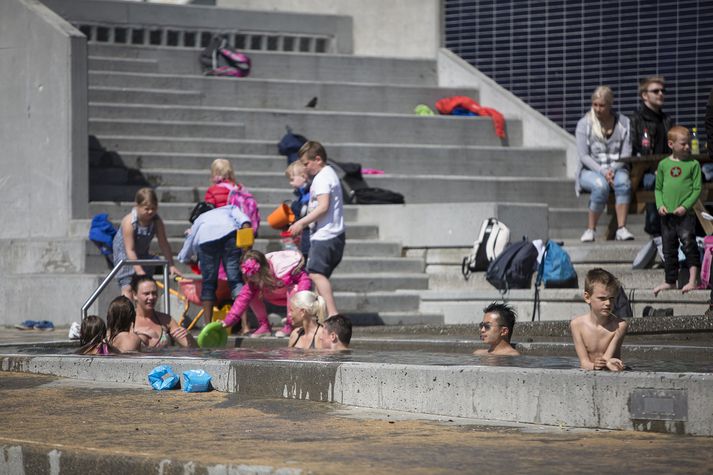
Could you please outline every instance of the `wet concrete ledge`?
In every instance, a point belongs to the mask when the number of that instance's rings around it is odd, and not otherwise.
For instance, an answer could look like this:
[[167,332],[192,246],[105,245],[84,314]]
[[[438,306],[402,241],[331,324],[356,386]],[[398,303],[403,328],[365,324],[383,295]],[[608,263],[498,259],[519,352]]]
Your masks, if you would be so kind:
[[456,417],[562,426],[650,431],[697,435],[713,435],[713,373],[626,372],[622,373],[594,372],[575,369],[545,369],[492,366],[435,366],[354,362],[250,360],[235,361],[177,357],[107,358],[100,357],[7,355],[0,357],[0,370],[52,375],[75,379],[125,383],[148,386],[146,378],[151,369],[160,364],[170,364],[177,373],[190,369],[202,368],[212,375],[214,387],[220,391],[235,393],[241,398],[282,398],[340,403],[344,405]]

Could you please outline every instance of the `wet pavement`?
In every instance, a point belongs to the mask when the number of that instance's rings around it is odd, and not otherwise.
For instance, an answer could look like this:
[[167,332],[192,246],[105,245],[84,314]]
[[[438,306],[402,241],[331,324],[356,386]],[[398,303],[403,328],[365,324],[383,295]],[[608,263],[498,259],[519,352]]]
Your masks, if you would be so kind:
[[[290,400],[240,400],[234,394],[216,393],[155,392],[145,387],[91,383],[23,373],[0,373],[0,447],[22,447],[26,473],[41,473],[48,453],[59,454],[58,473],[160,473],[198,473],[315,473],[338,474],[369,473],[485,473],[493,470],[517,473],[713,473],[713,438],[679,436],[620,431],[584,430],[513,424],[496,426],[475,420],[432,418],[401,413],[348,408],[332,404]],[[0,473],[4,463],[0,456]]]

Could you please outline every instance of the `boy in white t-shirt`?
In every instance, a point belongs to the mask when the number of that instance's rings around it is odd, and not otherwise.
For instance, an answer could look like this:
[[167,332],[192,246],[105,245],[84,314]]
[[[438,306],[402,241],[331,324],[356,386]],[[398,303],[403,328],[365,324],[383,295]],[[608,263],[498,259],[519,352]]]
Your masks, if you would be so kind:
[[307,270],[315,286],[316,290],[325,300],[329,317],[338,314],[329,277],[341,261],[345,244],[345,230],[343,214],[343,197],[341,185],[337,174],[327,163],[327,155],[323,146],[317,141],[307,141],[298,152],[301,162],[305,167],[307,172],[313,179],[310,191],[310,198],[307,215],[295,222],[289,229],[292,236],[298,236],[306,226],[310,226],[311,247],[307,264]]

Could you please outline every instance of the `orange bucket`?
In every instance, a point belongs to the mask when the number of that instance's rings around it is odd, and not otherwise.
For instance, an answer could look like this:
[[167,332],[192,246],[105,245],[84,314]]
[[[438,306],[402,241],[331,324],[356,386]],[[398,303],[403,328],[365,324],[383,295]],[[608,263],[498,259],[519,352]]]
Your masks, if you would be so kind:
[[283,203],[274,210],[267,218],[268,223],[272,228],[277,229],[284,229],[295,221],[295,216],[290,207],[285,203]]

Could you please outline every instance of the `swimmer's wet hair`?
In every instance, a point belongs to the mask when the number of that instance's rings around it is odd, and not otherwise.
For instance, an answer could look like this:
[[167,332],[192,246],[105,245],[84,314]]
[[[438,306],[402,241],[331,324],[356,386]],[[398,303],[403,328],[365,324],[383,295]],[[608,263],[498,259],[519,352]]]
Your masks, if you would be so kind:
[[507,337],[507,341],[509,342],[512,335],[517,317],[516,313],[512,307],[504,303],[493,302],[483,310],[483,314],[492,313],[497,315],[498,324],[508,328],[509,330]]
[[342,344],[349,345],[352,335],[352,323],[350,319],[340,313],[327,318],[324,322],[324,326],[327,331],[335,333]]
[[619,291],[621,285],[618,279],[614,275],[602,268],[593,268],[587,272],[585,279],[584,288],[585,292],[591,295],[595,283],[603,284],[606,289],[612,289],[616,295]]
[[112,339],[122,332],[130,331],[135,321],[136,315],[135,309],[133,304],[126,296],[119,296],[112,301],[108,307],[106,320],[107,322],[108,336]]

